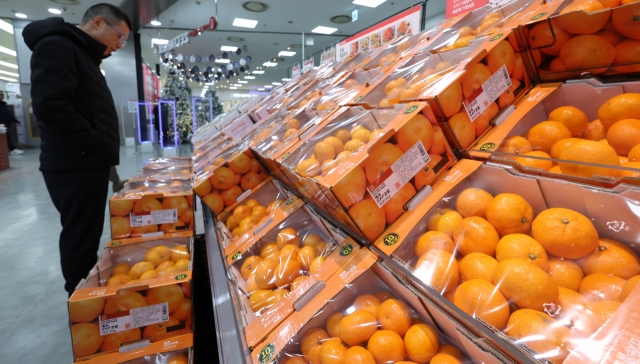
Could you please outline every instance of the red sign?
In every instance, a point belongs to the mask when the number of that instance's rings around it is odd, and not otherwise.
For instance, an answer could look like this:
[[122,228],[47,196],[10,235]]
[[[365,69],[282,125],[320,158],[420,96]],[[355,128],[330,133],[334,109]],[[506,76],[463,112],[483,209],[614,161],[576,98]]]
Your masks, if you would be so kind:
[[144,88],[145,100],[148,103],[155,103],[159,98],[159,93],[160,89],[158,76],[152,72],[148,65],[144,63],[142,64],[143,72],[143,84]]
[[466,13],[484,6],[488,3],[488,0],[447,0],[446,11],[446,19]]

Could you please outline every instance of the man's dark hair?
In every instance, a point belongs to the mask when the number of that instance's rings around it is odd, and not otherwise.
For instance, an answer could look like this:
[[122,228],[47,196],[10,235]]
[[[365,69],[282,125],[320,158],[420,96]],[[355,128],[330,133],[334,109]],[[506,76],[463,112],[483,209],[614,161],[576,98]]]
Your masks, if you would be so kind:
[[101,3],[90,7],[85,13],[81,21],[81,24],[85,24],[93,20],[96,16],[100,16],[109,22],[114,24],[118,24],[122,21],[124,21],[128,27],[131,32],[132,28],[132,24],[130,19],[127,14],[117,7],[113,5],[105,3]]

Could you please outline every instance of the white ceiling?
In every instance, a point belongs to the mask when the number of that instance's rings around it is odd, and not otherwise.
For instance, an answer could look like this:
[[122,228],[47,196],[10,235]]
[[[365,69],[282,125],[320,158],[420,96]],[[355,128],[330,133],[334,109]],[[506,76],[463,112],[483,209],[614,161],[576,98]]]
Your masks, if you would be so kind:
[[[13,35],[5,31],[0,29],[0,46],[11,49],[11,50],[15,50],[15,47]],[[8,62],[13,64],[17,64],[16,57],[0,52],[0,61]],[[17,70],[1,65],[0,66],[0,70],[17,73]],[[13,78],[15,79],[15,77],[0,73],[0,76],[4,77]],[[10,23],[12,22],[8,19],[2,19]],[[2,4],[1,0],[0,0],[0,4]]]

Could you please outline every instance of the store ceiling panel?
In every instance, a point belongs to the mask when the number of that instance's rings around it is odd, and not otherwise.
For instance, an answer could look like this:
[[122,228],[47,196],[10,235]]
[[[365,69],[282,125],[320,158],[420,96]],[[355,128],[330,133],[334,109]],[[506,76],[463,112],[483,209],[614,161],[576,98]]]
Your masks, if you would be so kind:
[[[0,18],[6,18],[17,19],[14,13],[22,13],[27,15],[26,20],[38,20],[47,18],[53,16],[60,16],[64,17],[65,21],[76,24],[80,22],[84,13],[89,7],[98,3],[109,3],[118,6],[123,0],[105,0],[95,1],[81,0],[77,1],[71,0],[58,0],[54,1],[50,0],[0,0]],[[49,8],[64,10],[61,15],[56,15],[49,12]],[[70,5],[68,4],[79,3],[76,5]]]

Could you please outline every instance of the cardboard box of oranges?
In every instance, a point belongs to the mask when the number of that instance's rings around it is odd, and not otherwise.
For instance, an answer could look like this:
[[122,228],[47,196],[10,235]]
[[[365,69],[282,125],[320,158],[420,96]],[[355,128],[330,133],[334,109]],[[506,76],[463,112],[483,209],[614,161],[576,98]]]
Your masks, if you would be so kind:
[[168,239],[159,240],[149,239],[135,239],[112,241],[101,254],[98,262],[86,278],[79,284],[68,303],[74,358],[78,359],[115,351],[123,344],[145,339],[149,341],[156,341],[188,332],[192,330],[191,297],[192,262],[193,240],[191,234],[182,233]]
[[202,198],[203,202],[209,206],[215,216],[236,203],[244,193],[248,194],[269,177],[267,172],[245,144],[236,144],[221,152],[212,163],[194,172],[193,192]]
[[150,343],[147,339],[121,346],[119,351],[94,357],[82,362],[90,364],[109,364],[113,363],[132,364],[194,364],[193,343],[193,333],[189,333]]
[[416,53],[424,44],[428,42],[437,34],[442,31],[438,26],[416,35],[406,35],[398,38],[388,45],[378,54],[362,65],[360,69],[367,70],[379,69],[381,72],[385,72],[397,62]]
[[109,202],[109,209],[111,217],[111,239],[123,239],[151,234],[155,236],[180,231],[194,231],[194,219],[193,194],[190,180],[170,179],[154,179],[152,180],[133,180],[126,183],[123,190],[112,196]]
[[[447,333],[439,331],[439,327],[425,307],[426,299],[408,285],[398,280],[384,263],[377,263],[376,258],[370,251],[363,249],[327,281],[325,285],[316,287],[296,304],[297,310],[285,321],[262,343],[252,351],[253,363],[300,363],[341,362],[388,363],[404,361],[414,363],[466,363],[470,362],[498,364],[505,358],[489,346],[482,348],[473,341],[473,336],[463,329]],[[448,328],[453,328],[452,321],[448,321]]]
[[500,127],[490,130],[469,152],[473,159],[491,159],[497,162],[515,164],[528,173],[545,175],[587,183],[609,186],[622,182],[638,184],[637,178],[640,174],[640,82],[632,82],[604,84],[592,79],[563,84],[540,84],[518,103],[517,109],[502,122]]
[[356,95],[366,88],[379,77],[384,77],[381,67],[365,71],[359,70],[349,73],[331,89],[325,93],[323,93],[319,99],[314,99],[309,106],[311,109],[332,111],[341,106],[346,105],[352,101]]
[[216,217],[216,227],[222,234],[223,239],[219,241],[226,255],[232,254],[238,248],[257,234],[267,226],[273,223],[277,223],[303,204],[297,197],[283,188],[278,181],[269,177],[264,184],[258,187],[250,194],[245,196],[234,205]]
[[[628,223],[634,224],[638,217],[625,203],[639,193],[635,187],[610,191],[543,177],[532,178],[507,167],[462,159],[434,187],[433,192],[411,213],[403,215],[386,236],[375,242],[375,249],[392,258],[396,268],[417,286],[437,292],[440,307],[463,320],[464,325],[484,334],[488,340],[494,341],[505,335],[511,339],[502,343],[527,353],[561,363],[574,350],[588,352],[595,342],[594,333],[604,330],[610,335],[622,326],[614,318],[628,313],[624,307],[632,308],[640,297],[631,299],[631,294],[640,278],[640,260],[633,233],[626,229]],[[481,331],[478,326],[484,326],[494,331]],[[609,335],[608,342],[616,341]]]
[[529,55],[537,75],[543,81],[562,81],[578,77],[585,73],[605,76],[609,75],[636,74],[640,71],[640,59],[637,55],[640,50],[640,26],[636,20],[640,13],[640,5],[629,2],[611,2],[597,3],[590,0],[550,2],[542,6],[537,14],[530,19],[529,23],[521,28],[521,33],[527,44]]
[[299,192],[316,206],[323,208],[339,222],[369,242],[373,242],[389,224],[396,220],[414,200],[419,200],[430,184],[445,170],[454,163],[455,159],[443,135],[434,130],[435,119],[426,103],[410,103],[388,108],[369,110],[359,107],[353,107],[324,122],[280,158],[279,163],[293,184],[302,187],[317,186],[311,190],[299,188]]
[[277,224],[269,226],[262,235],[247,242],[227,258],[230,278],[237,285],[242,309],[242,319],[248,346],[254,346],[270,333],[283,319],[293,312],[293,303],[319,281],[326,281],[341,266],[354,256],[359,247],[353,240],[314,214],[307,207],[302,207]]

